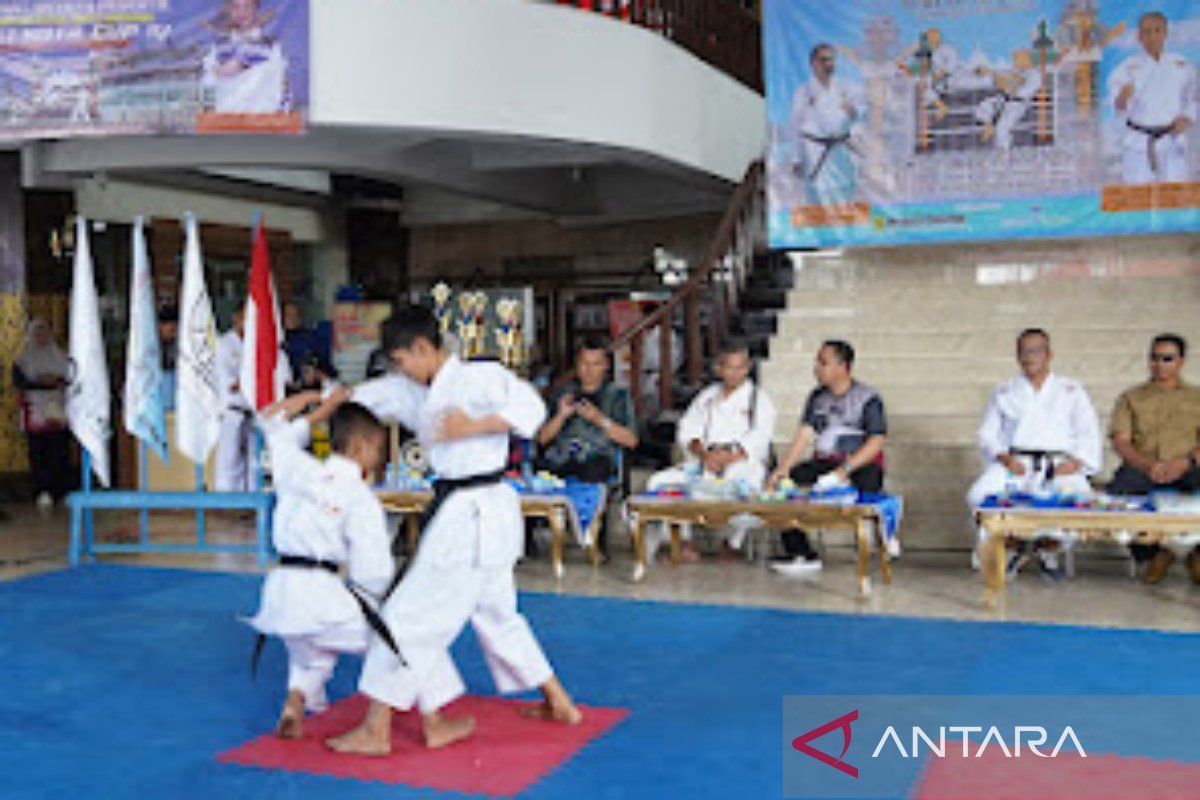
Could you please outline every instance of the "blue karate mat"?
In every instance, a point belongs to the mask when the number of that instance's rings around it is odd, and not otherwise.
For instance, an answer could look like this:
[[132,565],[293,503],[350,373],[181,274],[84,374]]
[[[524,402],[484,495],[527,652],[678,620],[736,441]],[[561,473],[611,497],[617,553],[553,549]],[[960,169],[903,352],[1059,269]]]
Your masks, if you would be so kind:
[[[529,798],[780,797],[781,698],[788,694],[1195,694],[1200,660],[1200,635],[1003,623],[954,622],[525,594],[521,604],[564,682],[582,703],[629,708],[631,716],[530,789]],[[93,565],[0,584],[0,798],[388,798],[436,796],[432,791],[217,763],[215,755],[270,730],[283,694],[285,659],[280,643],[268,643],[256,682],[248,675],[252,633],[235,619],[256,607],[260,577],[112,565]],[[477,647],[468,631],[456,645],[455,655],[473,694],[493,691]],[[353,692],[359,661],[345,658],[330,688],[334,700]]]

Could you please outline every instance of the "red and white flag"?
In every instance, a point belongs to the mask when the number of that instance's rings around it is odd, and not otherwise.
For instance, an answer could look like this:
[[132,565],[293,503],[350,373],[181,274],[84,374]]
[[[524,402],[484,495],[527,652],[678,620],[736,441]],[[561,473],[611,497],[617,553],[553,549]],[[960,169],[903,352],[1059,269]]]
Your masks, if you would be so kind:
[[255,228],[244,320],[243,346],[239,385],[242,393],[253,409],[259,410],[283,398],[286,384],[290,376],[290,364],[282,349],[284,340],[279,309],[274,285],[270,271],[269,254],[261,221]]

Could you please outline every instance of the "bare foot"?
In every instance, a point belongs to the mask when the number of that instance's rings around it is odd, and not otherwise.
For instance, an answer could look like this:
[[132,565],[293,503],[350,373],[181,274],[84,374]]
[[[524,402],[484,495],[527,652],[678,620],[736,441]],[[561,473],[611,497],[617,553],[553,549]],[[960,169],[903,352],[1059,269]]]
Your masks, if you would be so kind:
[[389,755],[391,750],[390,730],[384,728],[382,732],[365,722],[363,724],[339,736],[328,738],[325,744],[331,749],[340,753],[382,757]]
[[475,720],[472,716],[444,717],[435,713],[424,717],[424,731],[426,746],[430,749],[438,749],[469,737],[475,729]]
[[552,704],[548,699],[536,705],[521,707],[521,714],[527,717],[562,723],[568,725],[575,725],[580,723],[583,718],[582,712],[571,702]]
[[282,739],[295,740],[303,738],[303,723],[305,700],[303,693],[293,688],[288,694],[275,730],[275,735]]
[[687,541],[681,548],[679,559],[680,563],[689,564],[700,563],[701,557],[699,553],[691,543]]

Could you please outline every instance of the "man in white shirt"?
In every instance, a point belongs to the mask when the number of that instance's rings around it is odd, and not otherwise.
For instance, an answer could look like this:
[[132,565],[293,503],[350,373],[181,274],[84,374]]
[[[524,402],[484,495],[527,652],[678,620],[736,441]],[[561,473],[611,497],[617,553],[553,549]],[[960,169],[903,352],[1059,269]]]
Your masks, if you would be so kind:
[[243,350],[244,309],[240,308],[233,313],[232,327],[219,338],[217,346],[217,372],[222,401],[214,466],[214,484],[217,491],[246,491],[250,489],[251,473],[249,466],[253,453],[253,422],[252,409],[240,390],[240,373]]
[[[1022,332],[1017,338],[1017,358],[1022,374],[998,386],[991,397],[978,433],[978,439],[986,468],[969,490],[966,501],[972,511],[980,506],[988,496],[1012,492],[1088,495],[1092,490],[1087,477],[1099,471],[1102,455],[1100,434],[1097,416],[1085,389],[1078,381],[1053,374],[1050,368],[1053,355],[1049,336],[1043,329],[1031,328]],[[1044,554],[1043,564],[1050,573],[1056,575],[1057,565],[1048,553],[1057,546],[1056,537],[1044,537],[1041,548]]]
[[507,693],[540,689],[545,701],[526,713],[571,725],[583,717],[552,670],[525,618],[518,611],[513,569],[523,547],[524,531],[517,493],[503,479],[511,432],[530,439],[546,416],[545,406],[534,388],[497,363],[463,363],[443,347],[437,320],[428,309],[408,305],[383,324],[382,345],[401,372],[363,384],[353,397],[383,417],[398,421],[417,435],[438,478],[416,556],[398,586],[383,603],[380,614],[398,645],[399,655],[378,638],[369,646],[359,687],[372,701],[362,725],[327,742],[339,752],[381,756],[391,752],[391,713],[417,705],[424,716],[426,745],[434,749],[468,736],[475,726],[472,718],[443,718],[439,710],[466,690],[448,650],[466,622],[471,621],[498,690]]
[[[689,475],[699,474],[705,479],[744,483],[751,491],[761,490],[766,475],[776,415],[775,407],[766,393],[760,389],[750,375],[752,363],[747,346],[741,342],[728,342],[722,347],[713,370],[720,380],[701,391],[693,400],[678,424],[676,440],[685,457],[680,466],[655,473],[648,482],[649,489],[687,482]],[[739,549],[749,531],[761,523],[755,517],[738,517],[725,532],[728,547]],[[691,543],[691,525],[684,525],[684,560],[694,561],[699,558]]]
[[809,202],[825,205],[847,203],[854,199],[857,181],[856,155],[851,139],[854,126],[864,117],[862,92],[859,87],[835,76],[837,54],[833,45],[822,43],[814,47],[809,55],[813,78],[798,89],[793,97],[791,118],[798,154],[795,168],[798,176],[804,181]]
[[[366,650],[370,632],[360,602],[373,602],[385,592],[394,572],[384,512],[369,483],[384,461],[388,432],[368,410],[356,404],[340,405],[344,396],[331,396],[322,402],[319,391],[293,395],[266,412],[260,423],[275,463],[274,488],[278,499],[273,519],[272,542],[281,559],[264,580],[258,614],[246,621],[263,635],[281,636],[288,653],[288,693],[275,733],[283,739],[302,738],[304,711],[321,712],[328,706],[325,687],[341,653],[361,653]],[[305,450],[312,426],[331,416],[332,454],[322,462]],[[288,423],[288,417],[317,402],[320,406]],[[346,569],[346,583],[337,573],[342,564]]]
[[1110,75],[1107,85],[1113,109],[1123,130],[1121,135],[1122,175],[1124,183],[1133,184],[1186,181],[1194,178],[1188,175],[1186,146],[1187,132],[1195,122],[1198,90],[1196,70],[1183,56],[1164,51],[1169,28],[1167,18],[1159,12],[1148,12],[1139,19],[1137,37],[1144,51],[1128,57]]

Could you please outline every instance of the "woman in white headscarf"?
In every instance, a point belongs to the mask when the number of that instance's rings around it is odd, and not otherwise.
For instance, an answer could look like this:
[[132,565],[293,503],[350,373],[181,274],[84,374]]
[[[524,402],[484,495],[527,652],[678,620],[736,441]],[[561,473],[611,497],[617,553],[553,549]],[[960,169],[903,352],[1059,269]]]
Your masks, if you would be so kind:
[[69,435],[65,410],[65,390],[69,376],[69,361],[67,355],[55,344],[50,326],[44,320],[32,319],[27,326],[25,347],[13,366],[13,382],[22,394],[22,418],[29,445],[29,457],[38,505],[45,507],[64,496],[71,489],[74,473],[70,463]]

